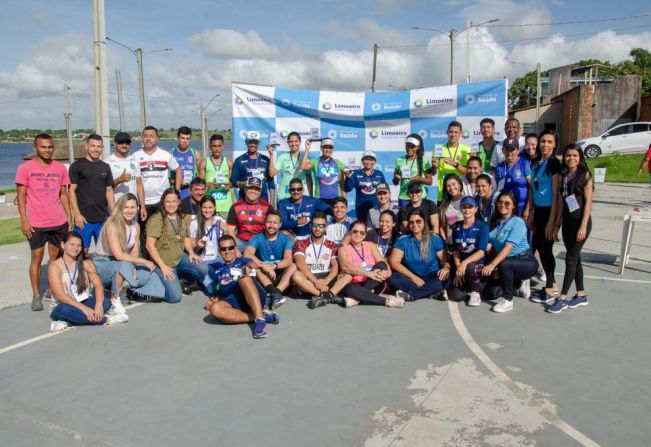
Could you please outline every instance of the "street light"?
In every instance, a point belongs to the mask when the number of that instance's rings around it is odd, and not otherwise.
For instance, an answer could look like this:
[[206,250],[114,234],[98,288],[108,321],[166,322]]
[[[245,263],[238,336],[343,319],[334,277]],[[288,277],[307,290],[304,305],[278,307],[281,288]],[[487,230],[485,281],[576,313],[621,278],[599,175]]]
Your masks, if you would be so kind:
[[216,98],[220,96],[220,94],[216,94],[211,98],[205,106],[200,104],[201,133],[202,137],[202,143],[204,156],[207,160],[207,120],[205,116],[205,112],[208,107]]
[[450,84],[454,84],[454,64],[455,42],[457,36],[467,30],[471,28],[476,28],[492,23],[499,21],[499,18],[476,24],[472,24],[463,29],[460,32],[453,28],[447,32],[436,29],[428,28],[414,27],[410,27],[410,29],[429,31],[435,31],[442,34],[447,36],[450,40]]
[[511,64],[528,66],[536,69],[536,131],[538,132],[540,131],[539,126],[540,114],[541,82],[541,64],[537,63],[535,66],[530,64],[523,63],[515,61],[506,61]]
[[107,36],[106,40],[110,41],[123,47],[129,50],[136,58],[138,73],[139,90],[140,112],[140,126],[141,132],[146,125],[146,118],[145,99],[144,86],[143,63],[142,59],[144,54],[150,54],[148,53],[173,51],[173,48],[168,48],[153,50],[143,53],[142,48],[137,48],[134,50],[128,46]]

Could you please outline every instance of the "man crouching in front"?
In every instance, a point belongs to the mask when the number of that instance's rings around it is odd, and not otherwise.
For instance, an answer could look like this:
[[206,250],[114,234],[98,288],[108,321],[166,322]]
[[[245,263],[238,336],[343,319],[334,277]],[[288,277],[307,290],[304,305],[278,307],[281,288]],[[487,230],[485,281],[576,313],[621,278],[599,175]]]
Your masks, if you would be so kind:
[[211,316],[226,324],[254,323],[253,332],[253,337],[257,339],[267,337],[266,324],[278,324],[279,318],[276,313],[262,313],[266,298],[266,292],[260,286],[255,277],[255,270],[249,264],[252,260],[237,257],[235,239],[229,235],[224,235],[218,240],[219,250],[224,262],[211,265],[214,270],[210,274],[218,288],[220,298],[211,298],[204,304],[204,309],[208,310]]

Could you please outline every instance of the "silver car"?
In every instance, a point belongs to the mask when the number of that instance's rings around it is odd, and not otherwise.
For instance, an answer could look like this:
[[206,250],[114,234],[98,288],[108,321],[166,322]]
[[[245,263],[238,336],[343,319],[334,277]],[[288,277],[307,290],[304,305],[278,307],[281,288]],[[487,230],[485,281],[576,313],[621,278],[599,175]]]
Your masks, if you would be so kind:
[[603,154],[609,154],[615,151],[623,153],[638,152],[643,152],[648,148],[651,143],[651,122],[636,122],[623,124],[613,127],[601,135],[575,142],[583,151],[587,158],[593,158]]

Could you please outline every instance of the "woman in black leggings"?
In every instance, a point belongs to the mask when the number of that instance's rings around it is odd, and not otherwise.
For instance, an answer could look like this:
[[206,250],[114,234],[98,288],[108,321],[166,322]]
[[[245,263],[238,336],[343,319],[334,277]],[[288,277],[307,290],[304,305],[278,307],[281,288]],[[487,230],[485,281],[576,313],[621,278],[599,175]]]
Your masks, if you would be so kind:
[[531,301],[549,304],[553,302],[558,294],[555,278],[555,269],[556,265],[553,250],[557,210],[559,209],[558,200],[560,189],[562,164],[555,156],[558,141],[558,137],[553,131],[545,130],[540,135],[532,162],[531,171],[532,178],[529,195],[530,207],[534,211],[529,216],[529,225],[533,230],[533,250],[538,252],[545,275],[545,285],[538,295],[531,295]]
[[[583,272],[580,252],[591,231],[591,220],[592,196],[594,187],[592,176],[585,161],[584,155],[580,148],[573,143],[564,148],[561,184],[561,191],[558,208],[563,210],[558,215],[556,222],[557,226],[562,224],[562,237],[566,249],[565,264],[565,271],[561,293],[554,303],[545,310],[551,313],[559,313],[568,308],[573,309],[580,306],[588,306],[588,300],[583,281]],[[576,295],[569,300],[567,295],[573,281],[576,287]]]

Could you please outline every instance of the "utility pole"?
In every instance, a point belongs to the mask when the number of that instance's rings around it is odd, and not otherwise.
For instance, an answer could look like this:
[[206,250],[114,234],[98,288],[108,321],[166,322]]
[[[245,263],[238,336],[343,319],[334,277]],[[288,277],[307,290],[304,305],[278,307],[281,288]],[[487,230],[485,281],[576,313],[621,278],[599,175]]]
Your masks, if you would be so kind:
[[536,69],[537,76],[536,97],[536,129],[539,134],[540,130],[540,116],[541,94],[541,64],[537,62]]
[[64,116],[66,127],[67,142],[69,157],[69,162],[71,165],[74,161],[74,149],[72,140],[71,119],[72,113],[71,113],[69,97],[70,91],[70,87],[66,84],[64,84]]
[[202,143],[204,156],[207,160],[207,119],[205,115],[205,112],[210,104],[221,94],[217,94],[211,98],[205,106],[200,104],[200,115],[201,125]]
[[469,83],[471,82],[471,47],[472,25],[472,21],[467,21],[467,30],[468,28],[466,47],[466,82]]
[[143,64],[142,60],[143,52],[141,48],[137,48],[134,52],[136,57],[138,73],[139,92],[140,108],[140,130],[142,131],[146,126],[146,119],[145,100],[144,85]]
[[119,126],[120,131],[124,131],[125,129],[124,107],[123,102],[123,95],[122,88],[121,71],[118,69],[115,70],[116,76],[116,82],[118,102],[119,118],[120,124],[120,128]]
[[110,155],[110,130],[108,110],[108,90],[106,54],[105,42],[106,38],[105,33],[105,25],[104,0],[93,0],[94,38],[94,56],[95,78],[95,131],[102,137],[104,145],[103,154],[104,159]]
[[454,60],[455,46],[455,42],[457,34],[457,30],[453,28],[454,29],[451,29],[449,33],[450,43],[451,41],[450,50],[451,50],[450,57],[450,85],[454,85]]
[[375,92],[376,75],[377,59],[378,46],[376,42],[373,47],[373,64],[372,75],[372,79],[371,92]]

